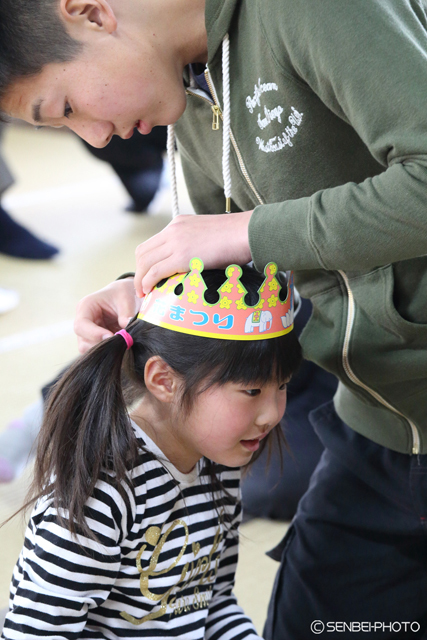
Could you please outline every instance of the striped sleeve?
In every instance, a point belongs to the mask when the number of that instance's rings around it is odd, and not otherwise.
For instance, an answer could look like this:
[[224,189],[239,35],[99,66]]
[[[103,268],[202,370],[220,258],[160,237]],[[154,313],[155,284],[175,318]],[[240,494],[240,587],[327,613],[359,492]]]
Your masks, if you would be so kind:
[[96,539],[90,539],[80,533],[73,537],[67,527],[67,512],[62,514],[66,521],[62,523],[50,500],[45,500],[36,506],[30,518],[23,549],[12,577],[10,610],[6,617],[2,638],[9,640],[22,640],[30,638],[49,638],[57,640],[73,640],[79,638],[85,627],[89,610],[97,607],[107,599],[113,586],[121,564],[121,554],[120,543],[132,522],[132,508],[126,505],[115,489],[103,481],[99,481],[92,496],[86,504],[86,520]]
[[252,621],[245,615],[243,609],[238,605],[237,600],[233,592],[238,556],[238,529],[241,519],[241,505],[239,499],[232,521],[229,525],[223,550],[221,554],[217,576],[212,599],[210,603],[208,616],[206,622],[205,640],[239,640],[248,638],[252,639],[259,638]]

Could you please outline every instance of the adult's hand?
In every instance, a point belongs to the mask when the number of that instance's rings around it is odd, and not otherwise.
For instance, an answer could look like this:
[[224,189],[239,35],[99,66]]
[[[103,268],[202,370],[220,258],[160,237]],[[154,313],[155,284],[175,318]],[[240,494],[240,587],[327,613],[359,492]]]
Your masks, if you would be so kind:
[[138,311],[141,305],[141,301],[135,294],[133,279],[128,278],[113,282],[104,288],[83,298],[77,306],[74,330],[78,337],[78,347],[80,352],[84,353],[101,340],[111,337],[117,331],[126,327],[129,321]]
[[188,271],[189,263],[192,257],[198,257],[203,260],[205,269],[224,268],[232,263],[245,264],[251,260],[248,235],[249,221],[253,211],[239,213],[215,215],[179,215],[159,233],[138,246],[136,250],[136,272],[134,283],[137,296],[142,297],[143,293],[148,293],[159,281],[176,273]]

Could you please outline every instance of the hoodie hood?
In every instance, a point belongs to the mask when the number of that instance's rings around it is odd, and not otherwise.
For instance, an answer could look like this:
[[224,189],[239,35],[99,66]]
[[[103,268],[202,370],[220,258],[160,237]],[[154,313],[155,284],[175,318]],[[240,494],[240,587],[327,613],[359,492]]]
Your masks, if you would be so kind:
[[[223,99],[221,116],[223,120],[223,130],[222,167],[226,213],[231,213],[232,187],[230,165],[230,152],[231,144],[230,140],[231,124],[230,112],[231,108],[230,101],[230,44],[228,32],[235,10],[240,0],[222,0],[219,5],[212,0],[207,0],[206,9],[206,24],[208,36],[208,59],[213,61],[217,53],[222,60],[222,73]],[[175,159],[175,125],[168,125],[168,131],[167,150],[171,174],[172,212],[174,219],[179,213]],[[222,55],[218,50],[221,46]]]
[[206,0],[206,7],[205,11],[206,21],[206,27],[208,35],[208,65],[213,60],[221,48],[223,39],[230,30],[231,23],[242,0]]

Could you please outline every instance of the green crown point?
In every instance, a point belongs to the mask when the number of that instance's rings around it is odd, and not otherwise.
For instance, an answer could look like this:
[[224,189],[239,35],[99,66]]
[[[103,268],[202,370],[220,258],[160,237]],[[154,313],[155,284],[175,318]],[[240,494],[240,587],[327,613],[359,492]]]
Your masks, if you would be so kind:
[[278,268],[276,264],[276,263],[271,262],[266,265],[264,272],[266,276],[273,276],[278,272]]
[[226,294],[230,294],[232,291],[235,285],[238,286],[240,277],[242,273],[241,268],[237,265],[232,264],[228,266],[225,271],[225,274],[227,278],[226,282],[217,290],[220,296],[220,308],[224,308],[229,309],[233,301],[228,298]]
[[242,270],[240,266],[236,265],[232,264],[234,265],[230,265],[226,268],[225,273],[226,277],[230,279],[234,276],[236,277],[233,279],[238,279],[240,278],[242,274]]
[[[264,270],[265,279],[262,285],[259,290],[260,296],[264,300],[266,299],[270,307],[272,306],[276,306],[277,302],[281,302],[278,295],[281,286],[279,282],[276,277],[278,270],[277,264],[272,262],[267,264]],[[277,291],[277,296],[272,293]]]
[[231,265],[226,269],[225,273],[227,277],[227,278],[231,278],[233,276],[235,268],[233,265]]
[[199,258],[194,258],[190,260],[190,270],[199,271],[200,273],[203,271],[204,267],[203,261]]
[[200,258],[194,257],[189,262],[190,271],[186,274],[182,274],[182,280],[179,281],[183,283],[183,294],[179,297],[181,300],[184,293],[188,297],[183,299],[195,305],[200,295],[204,296],[204,293],[207,288],[202,276],[202,273],[204,266],[203,262]]

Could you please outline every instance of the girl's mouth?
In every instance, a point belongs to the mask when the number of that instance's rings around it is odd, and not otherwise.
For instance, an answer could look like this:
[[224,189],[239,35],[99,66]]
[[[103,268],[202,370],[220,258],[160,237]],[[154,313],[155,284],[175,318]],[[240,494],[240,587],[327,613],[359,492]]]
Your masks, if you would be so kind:
[[246,449],[253,452],[258,450],[258,449],[260,445],[260,441],[262,440],[268,435],[269,431],[267,431],[267,432],[261,435],[254,439],[250,439],[242,440],[240,442]]
[[246,440],[242,440],[240,441],[243,447],[244,447],[248,450],[253,452],[257,451],[260,445],[260,438],[255,438],[257,439]]

